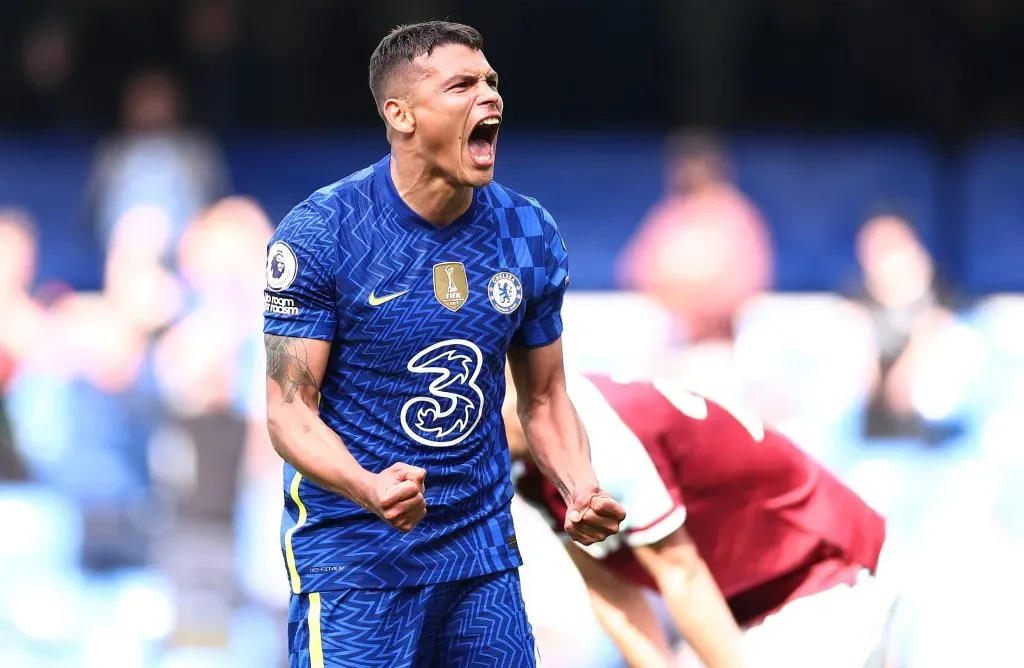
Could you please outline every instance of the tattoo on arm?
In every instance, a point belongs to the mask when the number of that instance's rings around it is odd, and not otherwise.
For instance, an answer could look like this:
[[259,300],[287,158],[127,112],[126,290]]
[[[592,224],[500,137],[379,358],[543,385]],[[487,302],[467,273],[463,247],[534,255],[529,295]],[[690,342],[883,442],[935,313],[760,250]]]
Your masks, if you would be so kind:
[[565,484],[560,481],[555,481],[554,484],[563,498],[563,499],[568,500],[570,496],[569,490]]
[[307,364],[307,354],[304,342],[299,339],[265,334],[265,344],[267,360],[267,377],[275,381],[281,389],[285,403],[293,403],[296,394],[300,387],[316,387],[317,384]]

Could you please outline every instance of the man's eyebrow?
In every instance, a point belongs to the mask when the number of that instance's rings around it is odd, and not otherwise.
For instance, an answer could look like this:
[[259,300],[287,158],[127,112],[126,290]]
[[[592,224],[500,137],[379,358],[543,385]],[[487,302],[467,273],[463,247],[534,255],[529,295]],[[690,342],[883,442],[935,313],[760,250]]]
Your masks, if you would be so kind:
[[[476,80],[480,78],[479,74],[474,72],[464,71],[451,76],[442,84],[443,88],[462,81],[471,80]],[[484,78],[489,81],[495,81],[499,78],[495,71],[491,70],[484,75]]]

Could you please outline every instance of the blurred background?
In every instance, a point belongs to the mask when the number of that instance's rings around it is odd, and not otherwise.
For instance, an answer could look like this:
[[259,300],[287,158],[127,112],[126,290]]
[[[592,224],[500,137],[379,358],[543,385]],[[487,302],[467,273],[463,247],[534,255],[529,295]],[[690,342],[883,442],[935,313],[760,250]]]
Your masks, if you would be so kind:
[[[507,104],[496,178],[541,200],[560,223],[572,259],[572,284],[565,308],[567,356],[575,369],[671,374],[710,396],[741,398],[829,465],[889,518],[892,569],[901,574],[904,602],[898,627],[903,667],[1017,666],[1024,545],[1024,185],[1024,4],[1010,0],[634,0],[509,0],[487,3],[464,0],[28,0],[0,4],[0,570],[0,666],[15,667],[285,666],[287,585],[279,549],[280,464],[265,435],[261,299],[266,239],[285,212],[315,189],[378,159],[388,149],[366,83],[366,61],[381,35],[398,23],[445,16],[480,28]],[[612,667],[619,661],[590,619],[581,589],[546,559],[539,541],[524,544],[524,591],[550,666]]]

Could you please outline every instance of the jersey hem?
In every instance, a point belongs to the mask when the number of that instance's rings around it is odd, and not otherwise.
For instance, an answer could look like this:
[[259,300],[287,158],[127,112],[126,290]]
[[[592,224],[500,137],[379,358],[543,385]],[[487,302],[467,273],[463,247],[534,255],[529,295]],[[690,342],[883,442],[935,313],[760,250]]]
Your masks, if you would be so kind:
[[512,345],[523,348],[530,349],[542,348],[557,342],[561,338],[562,334],[560,332],[558,335],[544,342],[538,343],[528,343],[521,341],[515,341]]
[[283,321],[274,319],[266,314],[264,314],[264,325],[263,330],[264,334],[289,338],[300,338],[318,340],[332,342],[334,337],[334,328],[325,328],[324,330],[304,331],[298,335],[295,330],[297,324],[302,325],[293,321]]

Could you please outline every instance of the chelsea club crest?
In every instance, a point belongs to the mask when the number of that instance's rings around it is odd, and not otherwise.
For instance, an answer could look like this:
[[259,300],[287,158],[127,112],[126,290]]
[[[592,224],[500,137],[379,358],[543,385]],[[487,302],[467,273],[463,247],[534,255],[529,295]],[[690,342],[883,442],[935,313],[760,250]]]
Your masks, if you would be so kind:
[[490,279],[487,290],[488,298],[494,309],[503,314],[509,314],[515,311],[521,303],[523,298],[523,289],[520,280],[512,272],[499,272]]

